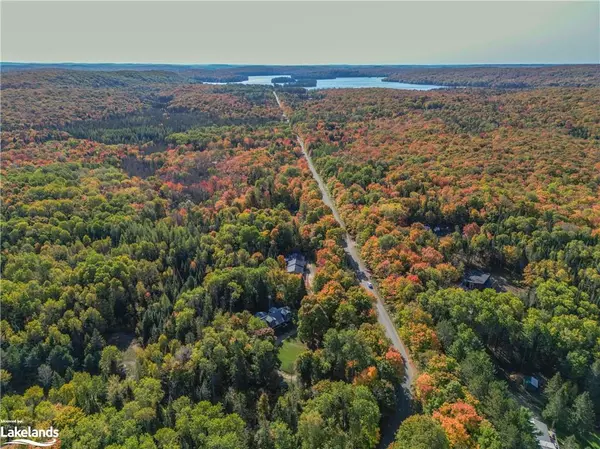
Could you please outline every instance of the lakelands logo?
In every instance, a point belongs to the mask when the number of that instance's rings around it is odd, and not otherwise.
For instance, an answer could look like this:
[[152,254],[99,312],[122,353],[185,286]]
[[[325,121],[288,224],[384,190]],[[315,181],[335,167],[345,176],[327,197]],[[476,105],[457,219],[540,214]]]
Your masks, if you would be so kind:
[[[51,447],[58,442],[59,431],[51,426],[51,427],[44,429],[33,428],[30,426],[25,427],[16,425],[13,424],[20,424],[20,421],[3,421],[3,423],[0,427],[0,438],[9,440],[0,445],[0,448],[3,448],[12,446],[47,447]],[[46,440],[44,441],[35,441],[31,438]],[[8,425],[4,423],[10,423],[13,425]]]

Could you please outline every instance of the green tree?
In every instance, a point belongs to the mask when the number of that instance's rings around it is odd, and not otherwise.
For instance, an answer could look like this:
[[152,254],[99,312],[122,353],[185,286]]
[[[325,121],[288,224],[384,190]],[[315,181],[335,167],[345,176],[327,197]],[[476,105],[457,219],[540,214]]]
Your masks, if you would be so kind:
[[449,442],[442,428],[438,422],[427,416],[423,415],[414,415],[404,420],[396,435],[395,441],[392,446],[393,449],[450,449]]
[[122,374],[122,355],[118,348],[112,345],[103,347],[99,363],[100,372],[101,372],[103,376],[107,377],[112,374]]
[[548,400],[547,404],[542,413],[544,418],[550,422],[551,428],[557,425],[568,428],[569,417],[570,413],[570,408],[575,392],[575,387],[569,382],[563,382],[560,374],[556,374],[549,382],[544,392]]
[[298,435],[302,448],[313,449],[333,447],[374,448],[379,440],[379,420],[381,415],[375,398],[368,388],[361,386],[354,386],[341,382],[324,381],[314,386],[317,395],[307,402],[298,424]]
[[160,429],[155,433],[154,437],[158,445],[158,449],[180,449],[179,437],[176,431],[170,428],[165,427]]
[[584,392],[576,397],[570,410],[569,422],[571,430],[581,437],[585,436],[594,429],[596,417],[593,403],[588,392]]
[[574,435],[570,435],[565,438],[562,442],[560,447],[562,448],[560,449],[581,449],[581,447],[577,439]]
[[586,388],[594,405],[596,416],[600,416],[600,359],[596,359],[589,369],[585,382]]
[[294,449],[298,448],[295,436],[289,427],[285,423],[278,421],[276,421],[270,424],[270,433],[274,442],[274,449]]

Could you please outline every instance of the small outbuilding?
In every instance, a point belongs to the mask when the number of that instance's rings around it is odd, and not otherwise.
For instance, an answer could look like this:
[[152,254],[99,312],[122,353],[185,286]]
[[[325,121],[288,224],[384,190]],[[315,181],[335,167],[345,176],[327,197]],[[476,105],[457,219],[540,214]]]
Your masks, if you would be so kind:
[[533,376],[525,376],[523,380],[525,387],[529,387],[533,389],[534,390],[538,390],[540,387],[540,381],[537,377]]
[[463,281],[463,285],[468,289],[479,289],[479,290],[492,287],[491,282],[491,277],[490,273],[486,273],[481,271],[477,271],[473,270],[468,272],[465,276]]

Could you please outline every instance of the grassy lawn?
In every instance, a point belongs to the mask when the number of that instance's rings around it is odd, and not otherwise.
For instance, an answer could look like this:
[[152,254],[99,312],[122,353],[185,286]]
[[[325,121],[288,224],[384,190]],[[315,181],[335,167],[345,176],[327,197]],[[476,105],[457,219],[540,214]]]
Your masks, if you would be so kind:
[[279,352],[279,358],[281,362],[281,370],[289,374],[294,374],[294,366],[295,362],[299,355],[307,349],[306,345],[305,345],[296,338],[292,338],[283,341],[282,346]]

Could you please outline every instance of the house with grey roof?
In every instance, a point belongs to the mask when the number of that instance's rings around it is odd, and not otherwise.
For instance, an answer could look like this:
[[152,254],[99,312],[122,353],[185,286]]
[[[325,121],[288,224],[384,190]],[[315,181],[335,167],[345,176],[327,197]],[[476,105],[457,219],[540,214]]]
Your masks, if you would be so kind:
[[287,272],[290,273],[299,274],[303,275],[305,271],[306,263],[306,259],[302,254],[298,253],[293,253],[286,258],[287,266]]
[[290,308],[286,306],[281,308],[271,307],[268,312],[259,312],[255,314],[256,317],[262,319],[266,323],[273,329],[275,329],[286,325],[290,323],[292,319],[292,312]]
[[553,432],[549,430],[547,425],[541,421],[540,421],[535,418],[531,418],[531,423],[533,424],[537,440],[540,448],[545,449],[559,449],[558,440],[557,442],[556,436]]
[[490,273],[486,273],[481,271],[475,270],[467,272],[463,280],[463,285],[468,289],[477,289],[481,290],[487,288],[492,288],[491,279]]

